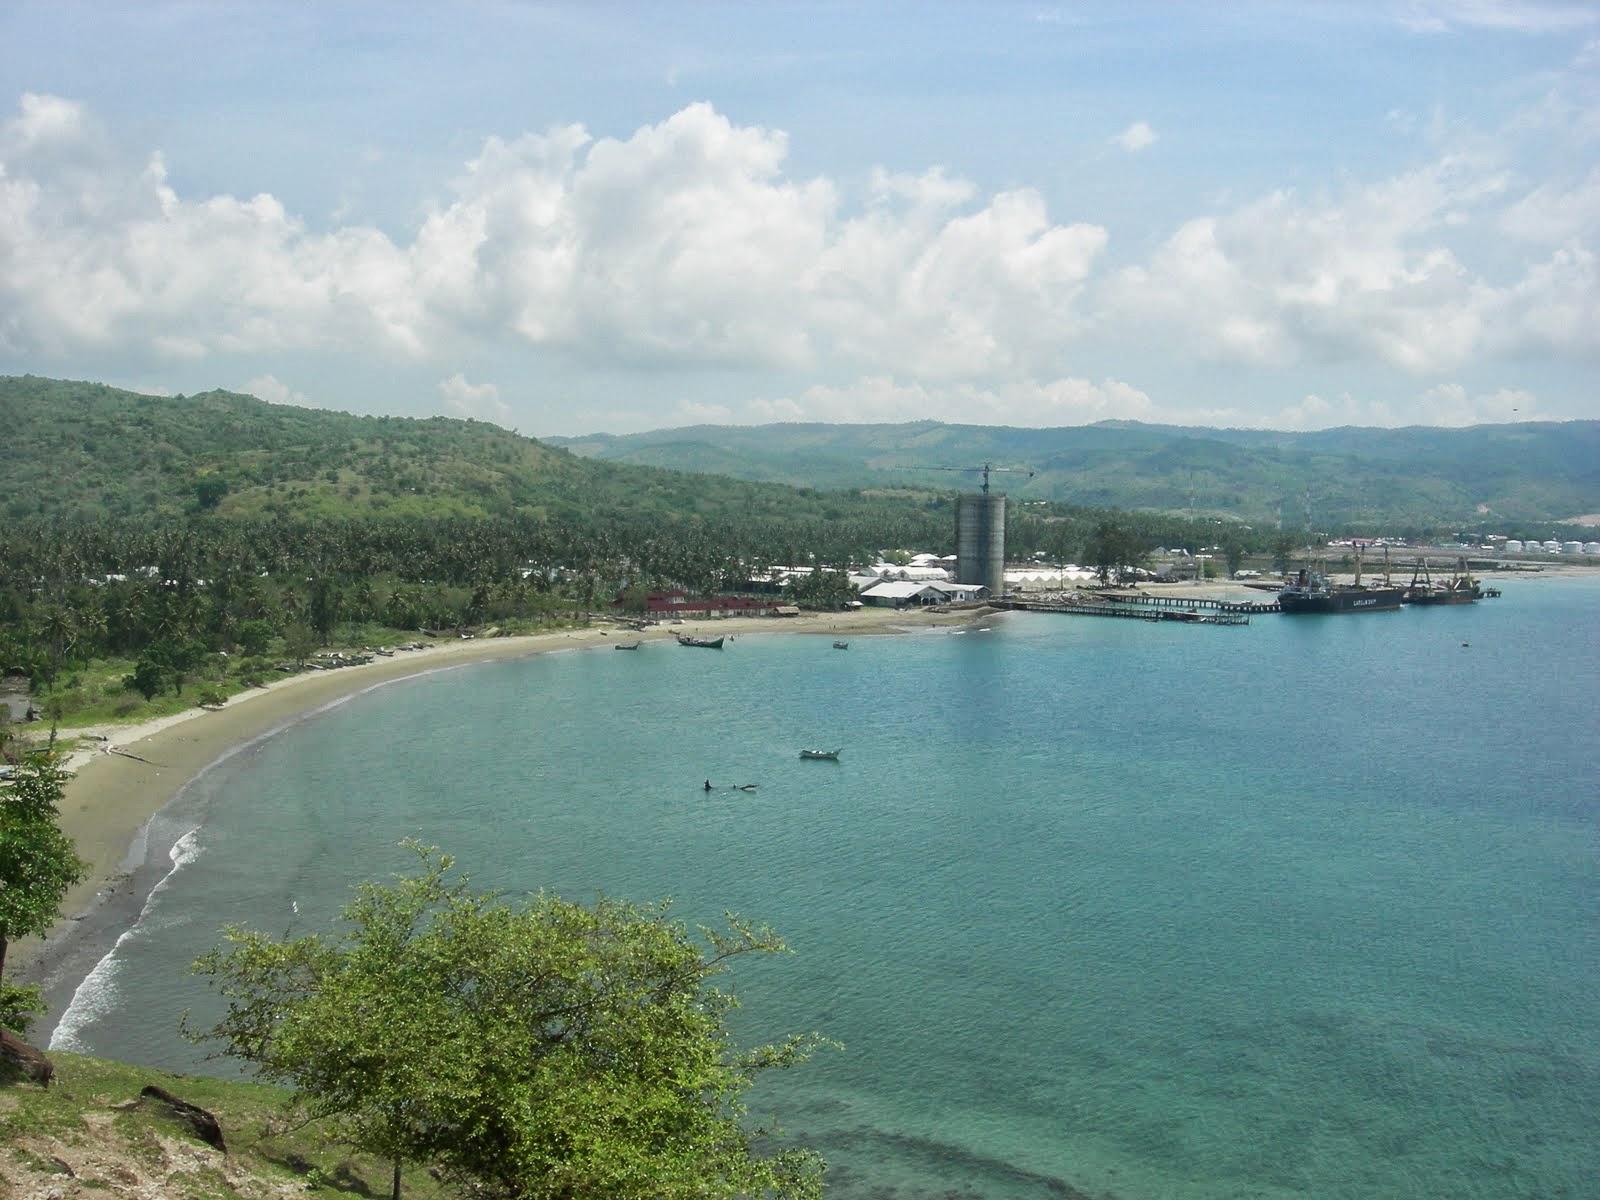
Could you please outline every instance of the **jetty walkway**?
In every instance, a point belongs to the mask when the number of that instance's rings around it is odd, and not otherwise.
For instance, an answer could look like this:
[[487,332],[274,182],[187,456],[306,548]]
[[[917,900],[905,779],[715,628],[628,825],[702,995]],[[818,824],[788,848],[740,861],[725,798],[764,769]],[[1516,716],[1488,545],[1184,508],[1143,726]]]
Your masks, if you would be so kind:
[[1009,600],[991,601],[992,606],[1015,611],[1047,612],[1076,615],[1220,625],[1247,625],[1252,615],[1279,612],[1278,602],[1245,602],[1205,597],[1152,595],[1143,591],[1101,592],[1095,599],[1066,600]]

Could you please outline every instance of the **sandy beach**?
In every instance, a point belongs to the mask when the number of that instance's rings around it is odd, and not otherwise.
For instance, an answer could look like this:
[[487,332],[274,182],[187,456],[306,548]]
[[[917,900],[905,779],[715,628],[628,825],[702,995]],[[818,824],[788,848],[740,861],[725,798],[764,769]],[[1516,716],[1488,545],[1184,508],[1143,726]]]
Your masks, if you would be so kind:
[[85,880],[68,893],[62,905],[63,918],[44,939],[21,939],[9,950],[8,977],[45,986],[52,1025],[74,986],[135,920],[151,888],[166,872],[166,863],[142,863],[142,830],[189,781],[232,749],[370,688],[433,672],[477,663],[582,648],[597,649],[627,640],[670,640],[676,632],[710,635],[879,635],[935,625],[963,623],[995,611],[981,607],[902,611],[880,608],[786,618],[738,618],[652,627],[641,633],[607,622],[584,628],[526,636],[428,641],[424,648],[338,670],[302,672],[239,695],[219,709],[198,708],[139,724],[62,728],[60,738],[79,744],[65,762],[72,775],[61,804],[60,825],[89,866]]

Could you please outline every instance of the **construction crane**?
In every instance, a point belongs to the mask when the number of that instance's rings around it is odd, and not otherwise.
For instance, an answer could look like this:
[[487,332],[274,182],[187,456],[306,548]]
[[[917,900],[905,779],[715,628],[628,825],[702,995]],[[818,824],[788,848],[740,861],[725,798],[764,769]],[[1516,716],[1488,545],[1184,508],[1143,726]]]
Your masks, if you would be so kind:
[[991,473],[1011,472],[1024,473],[1031,479],[1035,473],[1032,469],[1017,467],[996,467],[988,463],[973,467],[962,467],[935,465],[912,467],[906,469],[952,471],[965,473],[982,472],[981,493],[987,495],[990,489],[989,477]]

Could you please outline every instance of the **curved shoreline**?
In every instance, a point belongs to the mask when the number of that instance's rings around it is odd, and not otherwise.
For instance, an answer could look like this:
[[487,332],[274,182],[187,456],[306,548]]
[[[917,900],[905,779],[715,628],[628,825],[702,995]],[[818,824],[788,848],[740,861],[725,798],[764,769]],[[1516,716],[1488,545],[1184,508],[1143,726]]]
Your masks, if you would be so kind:
[[[43,1043],[53,1033],[77,989],[138,918],[153,889],[170,870],[170,850],[185,830],[162,828],[160,819],[193,781],[254,742],[374,688],[447,669],[577,648],[602,648],[623,640],[667,640],[675,630],[667,625],[642,632],[597,626],[591,628],[513,637],[433,642],[421,650],[333,671],[299,673],[235,697],[222,709],[197,708],[132,726],[105,725],[64,730],[65,737],[97,739],[100,748],[74,751],[64,764],[72,774],[61,802],[59,823],[89,867],[84,880],[67,894],[60,908],[65,915],[44,938],[21,939],[10,948],[8,978],[42,985],[48,1007],[30,1035]],[[720,634],[892,634],[907,628],[960,624],[992,609],[970,608],[953,611],[904,611],[877,609],[793,618],[729,618],[714,622]],[[706,623],[696,622],[682,629],[705,630]]]

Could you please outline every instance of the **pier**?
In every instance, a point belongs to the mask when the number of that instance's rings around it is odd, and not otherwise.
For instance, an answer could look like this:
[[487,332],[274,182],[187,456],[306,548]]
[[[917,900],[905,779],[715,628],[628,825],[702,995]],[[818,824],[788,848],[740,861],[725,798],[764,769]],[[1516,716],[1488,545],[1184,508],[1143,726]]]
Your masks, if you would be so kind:
[[1221,625],[1247,625],[1253,614],[1280,612],[1276,600],[1266,603],[1232,601],[1214,598],[1151,595],[1143,592],[1104,592],[1099,599],[1080,601],[1048,600],[1007,600],[991,602],[994,607],[1017,611],[1044,612],[1129,619]]

